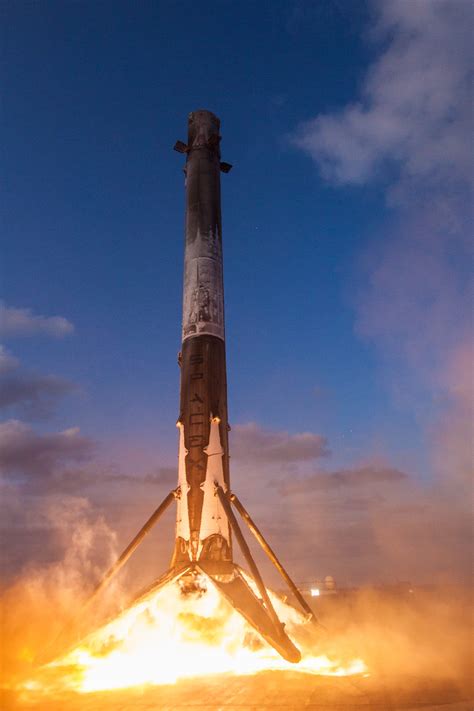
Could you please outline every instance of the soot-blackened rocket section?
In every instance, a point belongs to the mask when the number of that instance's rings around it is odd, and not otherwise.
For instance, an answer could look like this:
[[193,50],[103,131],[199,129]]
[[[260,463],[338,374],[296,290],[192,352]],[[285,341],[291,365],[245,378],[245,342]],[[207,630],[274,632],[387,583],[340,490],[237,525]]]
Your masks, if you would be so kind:
[[186,205],[182,335],[180,405],[178,424],[180,431],[179,475],[180,497],[178,502],[176,542],[172,563],[193,560],[211,561],[224,564],[232,561],[231,540],[228,520],[215,493],[215,481],[227,490],[229,483],[228,428],[224,312],[220,172],[229,172],[231,165],[220,162],[220,121],[212,112],[201,110],[190,113],[188,121],[188,144],[178,142],[174,148],[186,154],[185,179]]

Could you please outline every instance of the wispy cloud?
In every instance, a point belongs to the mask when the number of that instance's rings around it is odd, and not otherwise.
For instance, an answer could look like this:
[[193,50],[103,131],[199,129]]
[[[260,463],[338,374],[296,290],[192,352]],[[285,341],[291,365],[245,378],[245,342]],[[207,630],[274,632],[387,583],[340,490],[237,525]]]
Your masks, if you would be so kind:
[[418,211],[401,214],[397,222],[386,229],[385,239],[371,245],[364,258],[356,302],[356,329],[359,335],[373,343],[384,357],[400,359],[411,367],[415,367],[421,377],[420,383],[426,386],[430,378],[444,367],[453,349],[467,338],[470,326],[468,313],[469,279],[464,266],[469,263],[469,247],[465,239],[466,231],[451,230],[435,208],[429,211],[421,202]]
[[59,399],[68,394],[77,390],[77,386],[66,379],[52,375],[43,375],[23,370],[3,374],[0,367],[0,410],[14,410],[27,419],[41,419],[50,415],[54,409]]
[[[472,27],[474,9],[472,3],[441,0],[426,2],[397,1],[372,3],[373,24],[368,33],[380,51],[368,69],[359,96],[337,111],[318,115],[298,127],[292,142],[313,157],[324,179],[336,186],[383,185],[391,208],[384,225],[381,219],[375,239],[371,240],[360,260],[355,302],[357,334],[374,346],[393,397],[419,413],[421,402],[429,412],[419,420],[432,437],[433,466],[448,482],[455,472],[464,470],[470,437],[465,428],[466,400],[460,387],[452,388],[454,362],[466,362],[465,354],[472,349],[471,290],[472,239],[470,232],[470,212],[472,185],[471,135]],[[458,382],[466,381],[463,368]]]
[[381,466],[369,465],[371,466],[356,467],[348,469],[337,470],[330,472],[321,472],[313,474],[309,476],[293,478],[291,482],[282,486],[281,489],[283,493],[312,492],[319,490],[329,491],[343,487],[365,487],[371,485],[396,483],[400,483],[408,478],[407,474],[395,468],[385,466]]
[[7,306],[4,302],[0,302],[0,336],[5,337],[26,337],[40,335],[45,335],[60,338],[70,334],[74,331],[74,326],[69,320],[61,316],[46,316],[34,314],[30,308],[18,308]]
[[459,499],[437,483],[422,484],[414,477],[384,462],[375,461],[341,470],[330,470],[301,475],[280,470],[278,475],[266,468],[260,468],[258,478],[250,462],[233,473],[234,489],[244,503],[264,534],[298,581],[333,575],[339,583],[353,583],[411,580],[415,583],[467,580],[470,573],[470,513],[467,506],[459,506]]
[[79,462],[84,461],[90,457],[94,450],[94,442],[89,438],[81,435],[78,428],[72,428],[59,432],[43,434],[37,433],[28,425],[17,420],[10,420],[4,423],[0,423],[0,470],[5,478],[20,476],[44,478],[50,476],[68,462]]
[[326,437],[308,432],[292,434],[282,431],[274,431],[266,430],[256,423],[253,422],[234,426],[231,433],[232,457],[241,460],[250,460],[258,462],[270,462],[293,463],[303,461],[309,461],[329,454]]
[[19,360],[9,352],[4,346],[0,344],[0,375],[11,372],[16,369],[19,365]]
[[78,386],[67,379],[52,374],[44,375],[21,367],[20,361],[4,347],[0,344],[0,409],[8,416],[19,416],[25,419],[40,419],[50,416],[54,410],[58,402],[63,396],[79,390]]
[[309,153],[317,163],[324,178],[337,184],[362,184],[374,178],[381,178],[385,169],[387,181],[397,172],[397,181],[407,187],[413,180],[444,183],[450,186],[458,180],[470,180],[472,169],[469,147],[471,130],[470,105],[472,3],[446,0],[431,2],[410,2],[406,0],[373,3],[375,18],[372,35],[384,48],[367,73],[360,98],[337,112],[319,115],[300,125],[293,139],[294,144]]
[[[150,490],[154,490],[157,494],[165,488],[170,490],[176,487],[177,481],[177,467],[158,467],[153,471],[144,474],[140,473],[136,474],[125,473],[114,465],[105,465],[93,461],[88,465],[74,468],[68,467],[63,468],[56,474],[52,483],[56,492],[73,492],[77,494],[86,492],[91,493],[91,489],[100,492],[111,486],[123,495],[125,491],[135,490],[135,495],[139,498],[139,491],[143,486]],[[43,492],[48,491],[43,483]]]

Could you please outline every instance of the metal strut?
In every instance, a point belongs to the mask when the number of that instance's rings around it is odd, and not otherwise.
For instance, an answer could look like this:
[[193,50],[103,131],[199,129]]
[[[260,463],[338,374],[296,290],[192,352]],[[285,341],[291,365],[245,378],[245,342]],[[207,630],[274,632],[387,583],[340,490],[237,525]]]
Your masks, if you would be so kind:
[[289,575],[266,540],[261,532],[245,508],[236,495],[232,493],[229,498],[262,548],[281,575],[310,619],[315,623],[320,624],[317,619],[314,613]]
[[125,549],[114,564],[110,567],[101,581],[94,590],[86,603],[88,606],[96,596],[110,581],[113,576],[120,570],[130,557],[150,530],[159,519],[178,494],[178,488],[168,494],[163,501],[153,513],[146,522],[130,543]]
[[266,588],[257,566],[252,556],[233,511],[226,494],[220,485],[215,482],[216,492],[229,520],[242,551],[252,573],[254,579],[269,615],[277,630],[283,630],[283,626],[271,602]]

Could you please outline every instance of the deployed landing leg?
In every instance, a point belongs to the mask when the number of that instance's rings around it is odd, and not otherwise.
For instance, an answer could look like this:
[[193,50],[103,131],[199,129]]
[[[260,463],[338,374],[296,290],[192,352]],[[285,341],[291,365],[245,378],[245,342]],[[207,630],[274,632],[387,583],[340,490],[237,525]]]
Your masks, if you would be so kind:
[[314,613],[303,597],[301,593],[287,572],[247,511],[236,495],[232,493],[229,498],[265,552],[293,593],[303,609],[307,614],[308,620],[320,625]]
[[[219,500],[244,556],[250,571],[250,575],[258,591],[258,596],[249,582],[248,575],[232,562],[230,570],[216,573],[207,560],[185,561],[181,564],[172,566],[169,570],[140,592],[132,601],[132,605],[171,582],[179,580],[188,575],[193,579],[204,573],[229,602],[260,634],[273,647],[288,661],[295,663],[301,660],[301,654],[286,633],[284,627],[275,610],[256,563],[245,540],[231,504],[232,502],[273,563],[277,568],[293,592],[310,619],[316,621],[310,608],[243,506],[234,494],[226,493],[219,484],[215,481],[215,494]],[[106,573],[87,601],[86,606],[90,604],[125,564],[174,499],[179,497],[180,492],[179,488],[171,491]]]
[[218,496],[227,515],[232,528],[240,546],[243,554],[251,571],[254,580],[258,588],[260,594],[264,602],[267,612],[274,624],[278,628],[283,628],[282,624],[275,611],[262,578],[248,546],[244,538],[235,516],[233,512],[228,499],[222,488],[217,485],[216,490]]
[[177,490],[174,490],[169,493],[143,526],[134,538],[121,554],[117,560],[106,573],[104,577],[94,590],[89,599],[87,600],[86,605],[89,605],[103,588],[107,586],[110,581],[118,572],[128,560],[147,534],[159,519],[177,495]]

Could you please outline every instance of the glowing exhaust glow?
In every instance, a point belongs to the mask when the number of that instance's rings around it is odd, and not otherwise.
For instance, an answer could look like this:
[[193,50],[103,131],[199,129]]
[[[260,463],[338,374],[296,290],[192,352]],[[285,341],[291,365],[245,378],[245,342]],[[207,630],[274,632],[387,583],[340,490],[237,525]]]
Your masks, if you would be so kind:
[[[88,636],[79,644],[62,657],[42,668],[36,678],[29,681],[23,688],[38,691],[65,689],[87,692],[153,684],[172,684],[183,678],[226,673],[241,675],[253,674],[266,670],[288,670],[313,674],[340,676],[365,673],[367,669],[361,659],[354,659],[343,662],[306,650],[300,663],[295,665],[283,660],[277,652],[262,640],[237,612],[229,605],[212,584],[203,585],[204,592],[183,595],[178,583],[172,583],[133,606],[116,618]],[[301,615],[272,594],[272,600],[290,635],[304,622]]]

